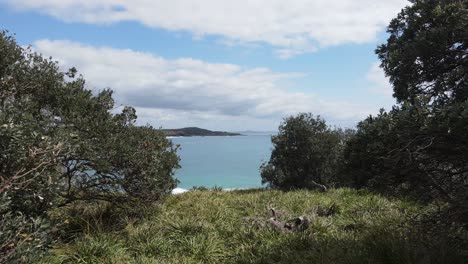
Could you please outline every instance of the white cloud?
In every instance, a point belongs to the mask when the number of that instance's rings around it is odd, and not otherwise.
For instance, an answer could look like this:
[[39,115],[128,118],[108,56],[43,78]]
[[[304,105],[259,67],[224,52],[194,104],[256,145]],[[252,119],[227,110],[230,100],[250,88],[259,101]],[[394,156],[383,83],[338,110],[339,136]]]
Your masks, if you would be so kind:
[[391,96],[393,93],[393,89],[392,85],[391,85],[388,77],[386,77],[384,72],[382,68],[381,69],[378,62],[377,62],[372,65],[372,66],[369,70],[366,76],[366,79],[372,84],[371,89],[373,92],[381,94],[387,96]]
[[142,120],[156,126],[167,126],[202,125],[207,124],[213,128],[240,129],[261,129],[265,127],[275,128],[282,117],[299,112],[311,112],[335,119],[346,120],[358,120],[372,112],[369,107],[342,102],[327,101],[313,94],[289,91],[278,84],[286,79],[301,78],[301,73],[276,73],[266,68],[246,68],[232,64],[216,64],[188,58],[170,60],[151,54],[131,50],[89,46],[74,42],[63,40],[59,41],[39,40],[33,44],[35,50],[60,62],[64,70],[75,65],[88,82],[90,88],[99,89],[110,87],[115,91],[118,103],[136,106]]
[[137,21],[149,27],[158,28],[174,31],[187,31],[198,37],[205,35],[214,35],[222,37],[225,43],[265,43],[271,45],[277,49],[276,53],[282,58],[286,58],[306,52],[312,52],[324,47],[352,43],[365,43],[376,39],[376,36],[405,5],[409,4],[407,0],[288,0],[169,0],[49,0],[5,0],[11,7],[21,10],[32,10],[52,16],[64,21],[100,24],[114,23],[122,21]]

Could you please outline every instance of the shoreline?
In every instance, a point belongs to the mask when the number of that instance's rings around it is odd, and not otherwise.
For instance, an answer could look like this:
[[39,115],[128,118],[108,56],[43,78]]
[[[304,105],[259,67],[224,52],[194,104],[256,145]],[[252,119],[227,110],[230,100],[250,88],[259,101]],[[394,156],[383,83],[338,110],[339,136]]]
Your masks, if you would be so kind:
[[[263,189],[266,187],[249,187],[245,188],[222,188],[222,191],[232,191],[241,190],[258,189]],[[175,195],[184,193],[192,191],[192,189],[186,189],[178,187],[177,187],[171,191],[171,194]],[[206,188],[209,190],[211,190],[211,188]]]
[[238,137],[247,136],[245,135],[242,134],[238,135],[206,135],[200,136],[202,135],[186,136],[167,136],[165,137],[169,139],[172,138],[185,138],[202,137]]

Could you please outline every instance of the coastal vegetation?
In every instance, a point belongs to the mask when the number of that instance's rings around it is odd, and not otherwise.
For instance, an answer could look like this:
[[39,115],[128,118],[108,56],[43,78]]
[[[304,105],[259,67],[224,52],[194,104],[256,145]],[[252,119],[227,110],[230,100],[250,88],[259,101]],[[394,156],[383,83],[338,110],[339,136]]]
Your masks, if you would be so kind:
[[[85,80],[74,67],[62,73],[58,63],[16,43],[15,38],[6,31],[0,34],[0,262],[31,263],[300,263],[465,263],[468,258],[468,66],[468,1],[413,0],[388,26],[388,41],[376,49],[382,67],[393,85],[396,104],[391,110],[367,117],[353,129],[346,130],[330,127],[323,118],[306,113],[285,118],[273,139],[272,157],[259,168],[267,189],[234,191],[196,189],[180,195],[169,195],[178,184],[173,174],[179,166],[177,148],[166,136],[181,132],[136,125],[137,113],[131,106],[116,107],[110,89],[93,92],[87,89]],[[308,219],[302,230],[278,229],[270,223],[285,222],[291,219]],[[209,133],[203,130],[188,127],[188,133]]]
[[270,187],[277,188],[285,190],[306,188],[311,189],[318,188],[319,190],[326,191],[328,186],[342,183],[341,175],[343,151],[347,140],[353,135],[354,131],[350,129],[345,130],[339,129],[333,129],[326,124],[325,120],[319,117],[315,117],[310,114],[300,114],[285,119],[283,123],[279,126],[278,134],[272,137],[273,148],[270,160],[261,165],[261,175],[263,183],[268,183]]
[[285,119],[279,129],[279,135],[272,138],[274,147],[270,161],[262,167],[262,179],[273,187],[290,188],[311,188],[326,190],[326,185],[348,186],[359,189],[364,188],[386,195],[401,197],[410,197],[422,203],[437,201],[445,202],[448,206],[441,217],[449,224],[457,223],[466,228],[468,224],[468,129],[468,43],[468,3],[464,1],[412,1],[413,5],[406,7],[388,26],[389,37],[386,43],[378,47],[376,52],[381,61],[381,66],[392,83],[397,104],[388,112],[382,109],[378,115],[370,116],[358,124],[356,130],[347,132],[327,127],[324,120],[303,114]]
[[[124,214],[108,215],[108,207],[100,206],[86,209],[80,216],[70,219],[69,229],[83,229],[85,234],[70,244],[59,244],[52,249],[53,255],[44,259],[43,263],[283,263],[422,263],[465,263],[465,259],[459,248],[452,247],[442,230],[434,230],[433,234],[424,233],[420,220],[437,209],[437,205],[423,206],[413,202],[400,199],[390,199],[364,191],[343,188],[331,189],[326,193],[303,190],[285,192],[276,190],[241,190],[237,191],[197,190],[169,197],[162,205],[148,210],[142,221]],[[275,208],[279,220],[288,220],[298,215],[306,216],[311,220],[309,228],[301,232],[281,233],[267,225],[267,220],[272,217],[270,208]],[[117,230],[110,228],[109,221],[111,217],[119,218],[120,226]],[[437,242],[431,241],[437,237]]]
[[74,68],[65,73],[60,72],[58,63],[33,52],[30,48],[24,48],[18,45],[13,37],[6,32],[0,32],[0,211],[1,215],[0,250],[0,263],[7,260],[20,262],[37,258],[48,246],[54,236],[50,232],[60,228],[58,224],[50,223],[48,213],[52,210],[80,201],[91,202],[106,201],[120,207],[162,201],[176,186],[177,182],[173,177],[179,161],[176,151],[177,147],[160,131],[149,126],[135,126],[136,112],[133,107],[122,107],[117,112],[112,95],[112,90],[107,89],[94,93],[86,88],[85,81]]

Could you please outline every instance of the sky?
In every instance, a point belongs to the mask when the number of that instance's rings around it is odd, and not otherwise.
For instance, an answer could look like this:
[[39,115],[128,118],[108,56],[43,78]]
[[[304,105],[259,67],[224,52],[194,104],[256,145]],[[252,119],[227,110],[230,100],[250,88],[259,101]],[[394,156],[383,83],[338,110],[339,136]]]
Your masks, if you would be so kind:
[[410,3],[404,0],[144,0],[0,0],[0,28],[15,33],[18,43],[24,46],[31,45],[34,50],[59,62],[63,72],[75,66],[87,81],[87,88],[97,92],[106,88],[114,89],[117,106],[130,105],[136,107],[140,125],[149,124],[155,127],[172,128],[195,126],[216,130],[235,131],[275,131],[283,118],[302,112],[310,112],[325,118],[331,126],[352,127],[368,115],[378,113],[380,108],[389,109],[395,102],[390,84],[380,67],[374,50],[387,39],[386,27],[402,8]]

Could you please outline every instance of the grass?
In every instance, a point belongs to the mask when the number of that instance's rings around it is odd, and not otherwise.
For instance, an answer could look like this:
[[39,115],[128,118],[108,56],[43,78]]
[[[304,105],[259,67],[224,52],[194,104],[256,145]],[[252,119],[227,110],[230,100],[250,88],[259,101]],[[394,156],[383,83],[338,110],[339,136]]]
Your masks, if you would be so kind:
[[[284,192],[268,190],[251,190],[224,192],[220,191],[194,191],[169,197],[163,205],[152,209],[142,221],[134,221],[130,218],[126,218],[121,229],[85,228],[85,235],[68,244],[59,245],[52,251],[53,255],[43,262],[48,263],[298,263],[465,263],[462,255],[443,241],[432,242],[423,239],[411,229],[411,220],[429,208],[417,204],[401,200],[390,200],[374,194],[348,189],[336,189],[326,193],[303,191]],[[268,205],[277,210],[281,220],[287,220],[294,217],[304,215],[311,219],[311,225],[306,231],[297,233],[280,233],[264,224],[269,217]],[[335,204],[336,210],[331,216],[321,216],[320,211]]]

